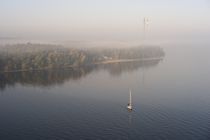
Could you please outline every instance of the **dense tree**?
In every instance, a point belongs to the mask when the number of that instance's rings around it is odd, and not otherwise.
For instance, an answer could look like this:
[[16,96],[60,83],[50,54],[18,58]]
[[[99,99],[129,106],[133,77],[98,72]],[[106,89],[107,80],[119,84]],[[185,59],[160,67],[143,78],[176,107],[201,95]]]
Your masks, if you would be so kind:
[[82,66],[97,63],[108,60],[125,59],[134,59],[149,58],[160,57],[164,56],[163,50],[159,47],[139,47],[123,49],[88,49],[84,50],[80,49],[67,48],[60,46],[56,45],[40,44],[34,44],[28,43],[26,44],[6,45],[0,47],[0,71],[15,71],[22,70],[20,71],[28,70],[47,69],[51,68],[74,67]]

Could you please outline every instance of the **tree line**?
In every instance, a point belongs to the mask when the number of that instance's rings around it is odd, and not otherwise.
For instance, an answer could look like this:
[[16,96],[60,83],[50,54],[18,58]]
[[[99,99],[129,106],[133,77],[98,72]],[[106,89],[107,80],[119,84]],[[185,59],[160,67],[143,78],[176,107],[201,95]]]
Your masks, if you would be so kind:
[[29,43],[25,44],[20,44],[8,45],[0,46],[0,71],[8,72],[9,71],[24,71],[31,70],[48,69],[57,68],[72,67],[76,67],[88,65],[108,60],[125,59],[134,59],[160,57],[164,57],[164,50],[159,47],[138,47],[119,49],[81,49],[69,48],[58,45],[44,44],[36,44]]

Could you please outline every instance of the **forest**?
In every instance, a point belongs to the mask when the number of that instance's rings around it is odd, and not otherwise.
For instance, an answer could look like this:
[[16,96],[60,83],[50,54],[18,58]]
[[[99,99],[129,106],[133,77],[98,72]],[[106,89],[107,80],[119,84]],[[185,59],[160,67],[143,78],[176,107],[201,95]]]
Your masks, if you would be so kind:
[[0,46],[0,70],[1,72],[24,71],[35,70],[60,68],[75,67],[79,67],[89,65],[91,65],[109,60],[130,59],[153,58],[158,58],[164,56],[164,52],[162,48],[158,47],[151,46],[147,47],[141,47],[119,48],[108,49],[102,48],[89,48],[84,49],[80,48],[80,49],[69,47],[65,47],[60,45],[44,44],[39,44],[25,43],[27,44],[22,44],[4,45]]

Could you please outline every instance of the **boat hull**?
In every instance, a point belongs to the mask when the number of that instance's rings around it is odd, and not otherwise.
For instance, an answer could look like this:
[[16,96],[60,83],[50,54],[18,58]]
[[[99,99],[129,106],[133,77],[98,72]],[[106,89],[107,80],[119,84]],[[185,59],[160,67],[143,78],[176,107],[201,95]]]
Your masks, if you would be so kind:
[[127,106],[127,108],[128,110],[132,110],[132,106]]

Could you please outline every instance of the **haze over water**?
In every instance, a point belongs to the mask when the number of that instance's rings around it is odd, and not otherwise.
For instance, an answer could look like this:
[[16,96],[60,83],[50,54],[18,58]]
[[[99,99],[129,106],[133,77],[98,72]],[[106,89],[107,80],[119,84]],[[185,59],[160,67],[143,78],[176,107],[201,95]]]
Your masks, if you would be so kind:
[[[89,1],[81,0],[74,1],[74,0],[24,0],[2,0],[0,6],[0,19],[1,23],[0,28],[0,39],[14,39],[18,40],[44,42],[50,43],[54,42],[58,43],[73,44],[73,46],[79,45],[84,45],[88,42],[101,42],[96,44],[101,45],[100,43],[109,44],[114,44],[119,47],[119,43],[124,44],[123,42],[128,42],[132,44],[138,44],[142,42],[143,32],[143,18],[146,17],[149,19],[148,39],[153,41],[157,40],[158,42],[168,40],[189,39],[189,37],[200,38],[208,38],[210,29],[210,17],[208,13],[210,13],[210,4],[208,0],[179,0],[175,1],[159,0],[135,0],[131,1],[125,0],[87,0]],[[131,47],[128,43],[125,45]],[[93,43],[88,46],[94,45]]]
[[[93,65],[77,68],[5,73],[0,73],[0,139],[7,140],[20,139],[24,140],[67,139],[91,139],[160,140],[164,139],[175,140],[210,140],[210,85],[210,60],[210,39],[210,3],[206,0],[178,0],[173,2],[164,0],[156,1],[152,0],[146,1],[109,0],[105,1],[91,0],[87,1],[81,0],[74,1],[70,0],[48,0],[44,1],[20,0],[6,0],[0,2],[0,44],[33,43],[61,44],[65,47],[82,48],[90,47],[95,48],[115,48],[139,46],[158,46],[164,49],[165,56],[160,60]],[[132,91],[133,103],[133,111],[129,112],[126,108],[129,96],[129,87]],[[143,32],[143,17],[148,17],[150,21],[145,38]]]

